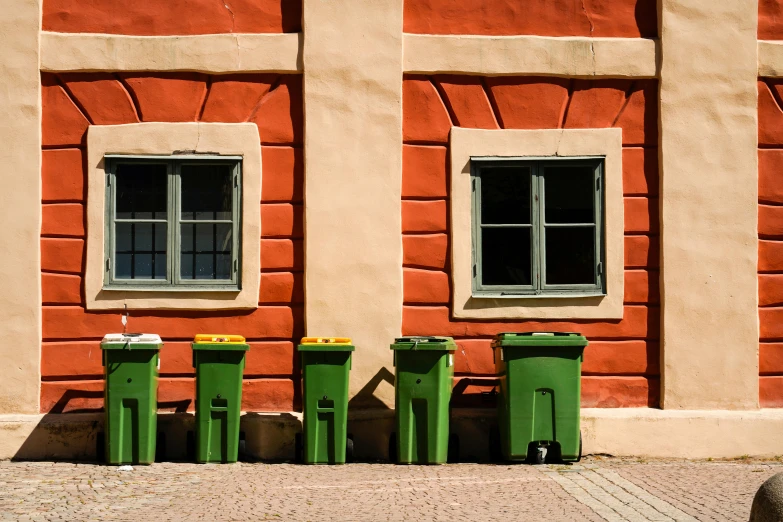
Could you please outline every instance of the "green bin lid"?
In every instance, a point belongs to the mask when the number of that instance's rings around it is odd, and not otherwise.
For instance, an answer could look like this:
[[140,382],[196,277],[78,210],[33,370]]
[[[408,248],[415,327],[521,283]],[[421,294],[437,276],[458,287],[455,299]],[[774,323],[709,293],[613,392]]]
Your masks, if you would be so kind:
[[457,347],[452,337],[434,336],[412,336],[406,337],[396,338],[394,342],[391,346],[391,350],[429,350],[456,351]]
[[356,350],[350,338],[330,337],[304,337],[298,347],[298,351],[315,352],[351,352]]
[[504,347],[510,346],[529,347],[552,346],[566,346],[585,347],[588,343],[587,339],[579,333],[571,332],[504,332],[496,335],[492,343],[493,347],[501,346]]
[[133,333],[114,333],[105,335],[101,343],[101,349],[106,350],[131,349],[147,349],[145,350],[155,349],[159,350],[163,344],[159,335],[155,334]]

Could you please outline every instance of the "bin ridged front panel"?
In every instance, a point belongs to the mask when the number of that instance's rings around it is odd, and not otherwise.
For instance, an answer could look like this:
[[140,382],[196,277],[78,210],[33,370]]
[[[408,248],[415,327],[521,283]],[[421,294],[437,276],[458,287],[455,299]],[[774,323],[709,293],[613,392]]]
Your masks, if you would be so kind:
[[108,464],[118,465],[125,464],[151,464],[155,459],[157,424],[158,349],[156,345],[155,349],[107,350],[103,352],[106,376],[105,395],[106,415],[105,438],[105,457]]
[[194,351],[194,365],[196,369],[196,460],[200,463],[217,462],[228,463],[237,461],[239,444],[239,420],[241,412],[242,378],[245,362],[245,351],[203,350]]
[[351,351],[304,351],[302,355],[303,395],[304,407],[303,425],[304,435],[304,462],[308,464],[343,464],[346,458],[348,392],[348,383],[351,360]]
[[396,383],[395,387],[397,446],[398,462],[402,464],[438,464],[447,462],[449,431],[449,411],[453,373],[453,366],[449,365],[449,352],[436,350],[419,351],[399,350],[395,352],[396,362]]
[[[580,380],[582,347],[504,347],[495,349],[496,364],[500,382],[500,394],[498,403],[502,453],[507,460],[525,460],[531,442],[556,442],[560,444],[561,455],[564,460],[575,460],[579,453],[581,384]],[[504,360],[500,361],[499,350],[504,350]]]

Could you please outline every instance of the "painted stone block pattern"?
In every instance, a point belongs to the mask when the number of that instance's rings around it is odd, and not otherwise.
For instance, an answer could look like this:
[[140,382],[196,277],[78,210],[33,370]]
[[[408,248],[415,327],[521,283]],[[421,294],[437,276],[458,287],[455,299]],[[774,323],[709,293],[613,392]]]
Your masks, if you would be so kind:
[[404,31],[409,33],[428,34],[522,35],[559,36],[628,37],[655,37],[657,33],[657,10],[655,0],[483,0],[404,0]]
[[[583,367],[583,406],[588,407],[640,407],[659,405],[659,259],[657,82],[653,80],[581,80],[527,77],[408,76],[403,79],[403,141],[402,218],[404,285],[403,335],[449,335],[457,338],[455,404],[463,406],[485,405],[492,395],[494,369],[490,345],[492,336],[503,331],[565,330],[583,332],[590,340]],[[592,128],[620,127],[623,131],[623,181],[625,216],[625,275],[624,318],[618,321],[484,321],[454,320],[451,316],[450,231],[447,213],[449,200],[448,137],[451,126],[510,129]]]
[[[761,78],[758,82],[759,131],[758,172],[759,181],[758,230],[759,243],[758,282],[760,339],[759,360],[759,401],[761,407],[783,407],[783,351],[780,343],[783,339],[783,330],[780,326],[783,315],[783,105],[780,98],[783,93],[783,80]],[[783,18],[779,14],[781,6],[780,2],[762,1],[760,5],[759,35],[767,34],[767,38],[783,39]],[[778,33],[769,33],[775,27]]]
[[260,237],[242,239],[261,242],[262,269],[259,308],[251,311],[133,311],[128,320],[129,331],[154,332],[163,337],[159,407],[166,411],[186,411],[194,408],[194,383],[189,340],[198,332],[224,332],[245,335],[251,346],[246,359],[243,407],[248,410],[290,411],[299,407],[298,365],[293,344],[303,335],[303,267],[303,214],[302,83],[299,75],[254,74],[211,76],[194,73],[136,74],[82,73],[42,76],[42,223],[41,230],[43,326],[41,412],[91,411],[102,408],[102,372],[99,343],[104,334],[122,330],[120,313],[86,311],[83,290],[85,246],[86,151],[85,136],[88,126],[155,121],[254,122],[261,136],[263,180],[259,208],[263,222]]
[[44,0],[43,5],[42,28],[46,31],[77,33],[103,33],[129,35],[186,35],[232,33],[285,33],[301,31],[302,0],[233,0],[217,2],[208,0],[170,0],[162,2],[143,1],[135,2],[120,2],[116,0]]

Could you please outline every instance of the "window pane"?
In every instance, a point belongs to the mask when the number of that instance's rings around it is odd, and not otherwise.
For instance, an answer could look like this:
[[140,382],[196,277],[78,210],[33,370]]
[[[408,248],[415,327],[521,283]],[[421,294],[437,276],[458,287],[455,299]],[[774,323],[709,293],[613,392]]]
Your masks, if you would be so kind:
[[166,279],[167,275],[166,253],[167,245],[167,225],[163,223],[115,223],[115,279]]
[[524,167],[481,168],[481,224],[531,224],[531,219],[530,205],[531,201],[531,183],[530,168]]
[[482,266],[481,281],[483,285],[531,285],[531,247],[530,228],[484,228],[481,233],[482,237],[481,253],[482,257]]
[[166,164],[118,164],[116,170],[116,219],[166,219],[168,174]]
[[595,238],[595,229],[591,227],[570,228],[566,227],[548,227],[545,232],[546,236],[546,284],[552,285],[575,284],[596,284]]
[[232,220],[233,192],[233,166],[226,164],[220,165],[181,165],[181,181],[182,219],[191,220]]
[[205,224],[183,224],[181,235],[181,279],[232,279],[233,228],[231,224],[203,223]]
[[586,166],[578,167],[546,167],[544,171],[545,217],[546,223],[594,223],[595,215],[594,208],[596,189],[594,178],[594,168]]

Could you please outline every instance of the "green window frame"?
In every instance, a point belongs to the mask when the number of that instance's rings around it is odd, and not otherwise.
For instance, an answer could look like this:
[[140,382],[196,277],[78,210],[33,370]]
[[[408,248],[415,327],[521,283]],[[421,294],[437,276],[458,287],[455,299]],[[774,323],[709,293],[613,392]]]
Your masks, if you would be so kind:
[[[473,157],[471,161],[472,209],[472,296],[477,297],[507,298],[520,297],[585,297],[606,295],[605,259],[604,200],[603,181],[604,157],[554,158],[521,158]],[[546,182],[558,181],[554,168],[565,173],[570,167],[590,178],[595,189],[592,210],[592,223],[582,222],[563,222],[547,223],[546,218]],[[554,229],[592,229],[592,252],[586,245],[581,254],[594,262],[594,277],[589,276],[582,266],[582,272],[586,274],[579,283],[562,283],[556,284],[547,282],[547,232],[556,237]],[[529,284],[484,284],[484,267],[498,262],[498,259],[484,259],[484,237],[500,237],[488,229],[513,229],[522,234],[505,249],[502,244],[493,250],[492,256],[513,256],[514,243],[523,244],[528,233],[530,239]],[[514,184],[518,176],[520,185],[513,188],[529,194],[530,219],[518,219],[515,223],[502,222],[482,223],[482,176],[488,176],[493,172],[510,177]],[[582,239],[589,235],[582,233]]]
[[[241,287],[241,214],[242,156],[149,156],[105,155],[104,160],[106,176],[104,243],[104,290],[143,291],[239,291]],[[118,278],[116,272],[119,263],[115,261],[118,235],[117,225],[140,225],[150,224],[152,229],[157,229],[156,225],[165,225],[165,273],[165,277],[161,274],[152,278]],[[230,219],[213,214],[213,219],[197,219],[194,211],[192,220],[183,218],[182,207],[182,192],[183,166],[226,166],[230,168],[231,202]],[[117,218],[117,169],[122,165],[135,166],[155,166],[165,180],[165,217],[157,217],[154,212],[151,217]],[[225,232],[230,226],[230,239],[225,240],[223,248],[230,244],[230,265],[228,270],[230,277],[217,279],[217,262],[213,261],[214,278],[208,279],[182,276],[183,241],[182,226],[193,225],[191,234],[195,238],[196,226],[212,226],[213,232],[220,225]],[[215,260],[219,254],[225,258],[226,254],[218,251],[217,232],[213,233],[212,249],[207,255],[212,255]],[[152,259],[156,258],[158,247],[163,241],[162,237],[157,241],[153,231],[151,243]],[[192,239],[193,270],[195,274],[196,239]],[[153,261],[152,269],[153,275],[156,269]],[[161,170],[165,165],[165,175]]]

